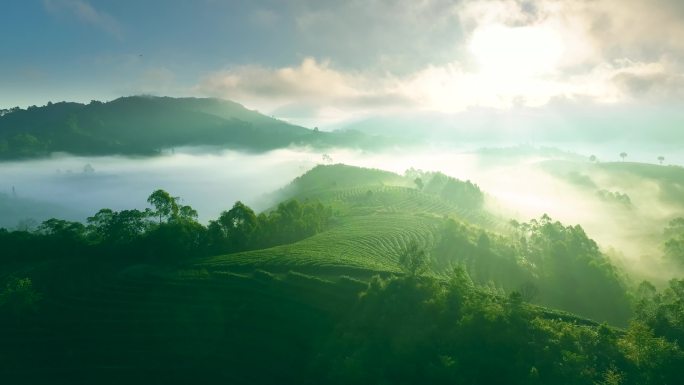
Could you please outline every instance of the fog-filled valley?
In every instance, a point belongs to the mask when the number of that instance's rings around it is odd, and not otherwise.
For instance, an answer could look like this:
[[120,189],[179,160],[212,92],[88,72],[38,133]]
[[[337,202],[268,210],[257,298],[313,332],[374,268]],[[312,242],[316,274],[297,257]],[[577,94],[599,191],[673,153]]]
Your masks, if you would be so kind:
[[[505,220],[525,221],[545,214],[564,223],[581,225],[618,264],[631,274],[663,284],[678,273],[662,261],[664,230],[670,220],[684,215],[684,169],[668,160],[664,166],[657,161],[645,164],[626,161],[603,161],[597,156],[562,150],[558,147],[523,145],[485,148],[435,145],[431,147],[398,148],[375,151],[329,149],[324,152],[309,148],[291,148],[259,153],[252,153],[206,148],[182,148],[167,151],[157,157],[78,157],[58,153],[46,159],[4,162],[0,164],[3,210],[0,226],[8,228],[33,227],[52,217],[82,221],[104,207],[116,210],[147,207],[144,202],[149,193],[158,188],[167,190],[198,211],[200,222],[206,223],[240,200],[260,211],[268,209],[278,202],[277,190],[318,164],[338,163],[385,170],[404,175],[412,170],[438,171],[458,179],[472,181],[485,192],[489,211]],[[616,159],[623,147],[615,147]],[[636,147],[629,156],[638,154]]]

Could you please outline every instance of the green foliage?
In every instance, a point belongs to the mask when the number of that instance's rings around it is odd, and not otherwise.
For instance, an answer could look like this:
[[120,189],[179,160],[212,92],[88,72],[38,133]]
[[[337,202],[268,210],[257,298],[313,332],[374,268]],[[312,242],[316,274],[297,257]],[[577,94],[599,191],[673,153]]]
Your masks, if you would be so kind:
[[619,347],[627,359],[636,367],[637,371],[635,374],[643,383],[653,384],[658,383],[666,384],[679,382],[681,366],[684,362],[684,356],[676,343],[670,342],[664,338],[654,336],[653,330],[643,323],[637,321],[631,323],[625,335],[618,342]]
[[422,190],[428,193],[436,195],[447,201],[453,202],[460,206],[474,209],[478,209],[482,207],[484,203],[484,195],[478,186],[468,181],[462,181],[445,175],[441,173],[424,173],[422,179],[427,180]]
[[[596,243],[588,237],[580,226],[564,226],[559,222],[553,221],[547,216],[543,216],[538,220],[534,220],[519,227],[521,257],[534,267],[533,271],[538,278],[539,294],[540,303],[615,323],[623,323],[630,316],[630,306],[624,283],[606,256],[600,252]],[[586,298],[592,298],[589,302]]]
[[0,114],[0,159],[14,159],[46,156],[53,152],[66,152],[79,155],[98,155],[121,154],[154,155],[167,148],[203,145],[245,149],[255,151],[262,151],[294,145],[308,145],[316,147],[345,146],[379,147],[391,141],[353,131],[340,132],[317,132],[263,115],[233,102],[217,99],[179,98],[143,96],[121,97],[107,103],[97,102],[86,104],[61,102],[25,109],[15,109],[10,113]]
[[684,218],[676,218],[670,221],[664,232],[666,240],[664,247],[665,249],[665,258],[670,261],[680,266],[684,266]]
[[165,223],[152,228],[146,232],[134,250],[138,250],[142,254],[150,259],[160,261],[176,260],[196,256],[205,255],[207,248],[207,229],[203,226],[193,220],[179,220]]
[[106,208],[87,218],[87,225],[53,218],[44,222],[34,231],[8,231],[0,228],[0,245],[9,251],[3,255],[3,260],[9,260],[67,258],[75,256],[130,258],[153,261],[173,260],[246,250],[294,242],[320,232],[327,228],[332,212],[331,208],[314,201],[301,202],[294,200],[281,203],[275,210],[257,217],[251,208],[238,201],[231,210],[223,212],[217,220],[211,221],[208,228],[197,222],[197,212],[190,206],[179,204],[180,198],[174,197],[164,190],[155,190],[147,200],[156,209],[140,211],[136,209],[116,211]]
[[422,179],[420,177],[416,177],[414,180],[414,182],[418,190],[422,190],[424,188],[424,184]]
[[[354,384],[381,383],[412,384],[422,383],[519,384],[552,384],[639,383],[644,378],[630,354],[623,354],[619,334],[603,326],[586,327],[547,318],[521,303],[518,294],[512,294],[507,300],[482,294],[474,289],[463,276],[464,271],[460,270],[446,283],[428,277],[383,279],[375,277],[361,296],[352,316],[341,323],[326,345],[322,355],[316,362],[317,374],[325,383]],[[665,362],[655,360],[652,367],[664,369]]]
[[30,278],[10,278],[3,289],[0,293],[0,314],[4,314],[16,320],[21,320],[30,315],[37,312],[40,300],[42,299],[42,295],[37,292],[34,288]]
[[87,218],[88,226],[88,233],[93,243],[119,244],[128,244],[140,238],[151,226],[149,219],[151,212],[147,211],[140,211],[136,209],[129,210],[115,211],[108,209],[100,209],[94,216]]
[[223,212],[217,220],[210,222],[208,229],[210,239],[209,242],[213,252],[218,253],[237,252],[290,243],[315,235],[327,228],[333,209],[324,206],[318,202],[309,201],[302,203],[294,199],[279,204],[276,209],[269,212],[256,215],[252,209],[238,201],[231,210]]
[[618,192],[617,191],[613,192],[603,189],[596,191],[597,196],[602,200],[609,202],[617,203],[623,205],[627,207],[631,207],[632,203],[630,198],[627,194]]
[[412,241],[401,251],[398,257],[398,261],[402,269],[408,276],[415,277],[423,274],[427,272],[429,268],[429,256],[426,251],[422,248],[414,241]]
[[154,213],[159,216],[159,224],[161,224],[164,217],[167,221],[178,216],[179,210],[177,203],[178,198],[173,197],[167,192],[160,189],[155,191],[147,198],[147,202],[154,206],[155,210]]
[[684,280],[675,280],[670,281],[669,286],[661,292],[656,292],[652,285],[647,283],[642,285],[640,292],[642,293],[636,307],[636,319],[651,328],[657,336],[661,336],[670,341],[684,342]]
[[224,211],[217,220],[210,223],[209,228],[211,233],[214,238],[213,242],[221,245],[217,251],[239,251],[248,249],[254,241],[254,233],[258,227],[257,217],[253,210],[239,201],[228,211]]

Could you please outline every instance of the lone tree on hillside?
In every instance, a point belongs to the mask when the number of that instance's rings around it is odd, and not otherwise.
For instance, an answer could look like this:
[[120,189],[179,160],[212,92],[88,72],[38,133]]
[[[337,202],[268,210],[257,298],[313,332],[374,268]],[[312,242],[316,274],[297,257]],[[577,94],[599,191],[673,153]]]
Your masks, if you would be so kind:
[[597,161],[597,157],[595,155],[591,155],[589,158],[590,162],[592,162],[592,163]]
[[658,158],[657,158],[660,164],[661,165],[662,165],[664,160],[665,160],[665,157],[661,155],[662,156],[658,156]]
[[419,177],[415,178],[414,182],[418,190],[422,190],[424,186],[423,180]]
[[415,241],[412,241],[400,252],[398,260],[402,268],[407,275],[414,277],[421,275],[427,271],[429,267],[429,257],[425,250],[418,245]]
[[625,152],[621,152],[620,154],[620,158],[621,156],[623,163],[628,154]]

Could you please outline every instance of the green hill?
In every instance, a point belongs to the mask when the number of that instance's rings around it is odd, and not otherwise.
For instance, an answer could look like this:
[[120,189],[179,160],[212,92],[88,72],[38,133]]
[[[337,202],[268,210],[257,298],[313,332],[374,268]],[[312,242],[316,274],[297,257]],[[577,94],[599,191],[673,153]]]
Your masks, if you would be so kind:
[[[282,199],[314,200],[333,207],[334,217],[328,230],[295,243],[263,249],[210,257],[197,262],[197,266],[214,271],[248,271],[255,268],[277,271],[295,270],[324,276],[346,274],[365,278],[377,272],[388,274],[402,272],[398,260],[400,253],[413,243],[431,253],[431,270],[437,275],[449,273],[454,267],[463,266],[476,283],[498,293],[508,293],[530,285],[542,291],[536,299],[538,303],[579,313],[589,317],[623,324],[629,313],[624,284],[609,261],[579,227],[565,226],[546,217],[519,228],[511,227],[507,221],[488,212],[481,205],[484,194],[475,185],[436,173],[426,173],[422,176],[426,181],[422,189],[415,185],[412,178],[382,171],[341,165],[317,166],[279,192]],[[576,299],[591,294],[591,288],[603,290],[605,296],[596,296],[594,303]],[[549,246],[554,243],[566,250],[564,255]],[[533,249],[531,242],[539,242]]]
[[262,151],[294,145],[330,146],[369,146],[386,141],[351,132],[345,133],[325,133],[290,124],[247,109],[238,103],[216,99],[155,97],[147,96],[133,96],[120,98],[106,103],[94,101],[88,104],[61,102],[38,107],[32,106],[25,110],[17,109],[0,116],[0,159],[13,159],[46,156],[53,152],[64,152],[80,155],[100,155],[121,154],[154,155],[163,149],[184,146],[214,146],[255,151]]
[[[2,340],[0,376],[10,383],[185,383],[189,382],[254,384],[281,383],[422,383],[525,384],[558,383],[594,384],[622,378],[625,384],[672,383],[683,360],[677,344],[654,335],[648,326],[637,323],[625,330],[598,324],[597,320],[624,327],[631,313],[628,291],[623,277],[579,226],[566,226],[547,217],[511,225],[487,212],[482,204],[485,194],[475,185],[436,173],[404,176],[343,165],[318,166],[277,193],[286,202],[258,215],[237,204],[206,227],[194,221],[191,207],[183,205],[182,215],[155,211],[102,211],[87,225],[55,221],[42,225],[36,233],[0,231],[0,246],[11,251],[0,263],[0,336]],[[205,244],[251,234],[284,231],[277,223],[304,229],[315,213],[332,216],[316,232],[270,248],[255,248],[248,242],[228,244],[244,250],[208,256]],[[426,271],[408,269],[405,260],[410,250],[422,250]]]

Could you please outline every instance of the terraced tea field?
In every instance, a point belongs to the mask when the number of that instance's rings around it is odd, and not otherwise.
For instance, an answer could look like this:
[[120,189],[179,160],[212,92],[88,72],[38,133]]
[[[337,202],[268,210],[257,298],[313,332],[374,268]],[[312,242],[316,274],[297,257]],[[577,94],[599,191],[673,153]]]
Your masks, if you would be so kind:
[[435,216],[377,212],[371,215],[359,216],[352,216],[342,219],[340,223],[327,231],[293,244],[265,249],[208,258],[197,263],[199,266],[214,269],[242,267],[282,270],[294,269],[300,271],[310,271],[326,269],[357,271],[375,271],[398,272],[397,255],[406,245],[413,241],[425,247],[430,247],[435,239],[435,234],[440,221]]
[[333,207],[336,214],[335,222],[329,230],[297,243],[259,250],[212,257],[196,262],[199,266],[213,270],[230,269],[248,270],[254,268],[281,271],[294,270],[320,273],[321,269],[365,275],[371,272],[399,272],[400,268],[397,262],[398,255],[409,243],[414,242],[428,250],[434,245],[439,228],[445,217],[476,225],[493,232],[508,232],[507,223],[483,210],[460,207],[452,202],[431,194],[424,193],[414,188],[385,185],[330,189],[315,189],[299,194],[295,198],[316,200]]

